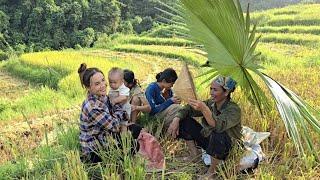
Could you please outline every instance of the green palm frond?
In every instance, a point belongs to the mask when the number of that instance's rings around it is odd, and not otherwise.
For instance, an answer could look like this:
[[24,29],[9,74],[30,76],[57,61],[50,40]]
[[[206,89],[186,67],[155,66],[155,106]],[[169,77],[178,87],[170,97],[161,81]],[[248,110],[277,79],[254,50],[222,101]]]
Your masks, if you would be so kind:
[[246,18],[244,18],[240,5],[231,0],[223,1],[219,0],[213,1],[203,1],[181,0],[183,7],[180,14],[184,19],[186,23],[193,41],[203,45],[208,54],[208,59],[212,68],[213,68],[220,74],[233,76],[245,92],[250,92],[246,94],[248,99],[258,106],[261,113],[263,112],[262,109],[268,107],[266,96],[254,80],[250,72],[261,67],[259,67],[253,63],[253,59],[257,56],[253,53],[259,39],[255,39],[255,28],[250,32],[250,17],[248,12]]
[[268,107],[268,100],[265,94],[257,83],[257,78],[261,78],[271,93],[277,108],[285,125],[287,132],[294,143],[298,152],[302,155],[307,152],[311,152],[316,156],[311,137],[311,129],[320,135],[320,124],[317,118],[320,114],[313,109],[291,91],[265,74],[261,72],[262,68],[254,63],[259,55],[254,53],[260,37],[255,37],[256,29],[256,25],[250,30],[250,15],[248,10],[245,17],[238,0],[180,0],[181,6],[178,13],[184,20],[184,22],[189,30],[189,34],[193,41],[202,45],[207,53],[211,68],[205,73],[206,81],[211,81],[211,78],[219,74],[231,76],[237,81],[240,87],[250,101],[257,105],[262,114],[264,107]]
[[285,123],[287,132],[296,145],[300,145],[296,147],[300,154],[305,154],[303,146],[307,146],[309,152],[314,153],[315,157],[317,156],[313,150],[314,150],[313,144],[310,137],[309,127],[317,133],[320,134],[320,126],[319,122],[315,116],[310,112],[313,112],[318,115],[320,114],[319,112],[310,106],[292,91],[281,84],[277,82],[267,75],[262,73],[261,72],[260,76],[267,85],[273,97],[276,102],[277,108],[282,118]]

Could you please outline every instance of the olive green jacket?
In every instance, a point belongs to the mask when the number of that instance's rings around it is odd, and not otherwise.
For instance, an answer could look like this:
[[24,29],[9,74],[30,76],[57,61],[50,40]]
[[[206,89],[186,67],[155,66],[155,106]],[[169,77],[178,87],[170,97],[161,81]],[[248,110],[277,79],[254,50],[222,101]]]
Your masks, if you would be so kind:
[[[235,103],[229,100],[226,101],[222,106],[220,110],[217,109],[215,104],[211,99],[209,100],[204,101],[207,106],[208,106],[212,113],[213,118],[216,122],[216,126],[215,127],[211,127],[204,118],[202,118],[202,124],[203,128],[201,133],[206,137],[208,137],[211,133],[213,131],[217,133],[221,133],[225,131],[226,131],[228,135],[232,138],[239,140],[241,140],[242,136],[241,132],[242,128],[241,123],[241,110],[239,106]],[[199,111],[194,110],[190,105],[186,105],[177,113],[176,117],[183,119],[187,117],[203,117],[203,116],[201,112]]]

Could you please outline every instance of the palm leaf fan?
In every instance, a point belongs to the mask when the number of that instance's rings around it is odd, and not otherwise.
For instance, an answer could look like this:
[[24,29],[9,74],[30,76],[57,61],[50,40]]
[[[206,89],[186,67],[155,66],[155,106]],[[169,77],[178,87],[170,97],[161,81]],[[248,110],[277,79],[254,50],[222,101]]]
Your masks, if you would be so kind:
[[[268,107],[266,95],[262,90],[257,83],[257,78],[261,78],[271,93],[277,108],[286,127],[287,132],[294,143],[300,155],[305,154],[306,147],[317,159],[316,152],[313,146],[310,132],[311,129],[320,135],[320,125],[317,117],[319,113],[306,104],[304,101],[291,91],[265,74],[261,72],[262,68],[253,62],[260,55],[255,53],[255,49],[260,37],[255,37],[256,27],[250,28],[250,16],[248,10],[245,18],[240,5],[239,0],[180,0],[181,7],[178,14],[184,19],[191,40],[204,46],[205,51],[208,53],[208,59],[211,69],[206,74],[213,77],[218,74],[229,75],[235,79],[249,100],[251,100],[259,109],[262,114],[264,107]],[[209,77],[208,81],[212,81]]]

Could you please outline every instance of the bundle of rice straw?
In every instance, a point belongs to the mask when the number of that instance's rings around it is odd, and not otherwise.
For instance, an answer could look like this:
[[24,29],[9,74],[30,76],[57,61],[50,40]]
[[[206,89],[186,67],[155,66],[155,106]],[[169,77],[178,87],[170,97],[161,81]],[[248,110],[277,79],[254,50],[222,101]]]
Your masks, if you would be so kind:
[[195,99],[197,99],[196,95],[195,88],[192,76],[186,63],[184,63],[182,67],[182,69],[173,87],[174,95],[181,99],[181,101],[186,102],[188,102],[188,98]]

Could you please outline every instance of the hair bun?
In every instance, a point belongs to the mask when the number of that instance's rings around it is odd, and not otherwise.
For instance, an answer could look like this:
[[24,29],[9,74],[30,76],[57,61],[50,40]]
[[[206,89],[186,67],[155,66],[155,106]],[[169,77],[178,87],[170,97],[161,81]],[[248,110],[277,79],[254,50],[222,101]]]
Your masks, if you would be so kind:
[[156,79],[159,80],[162,74],[162,72],[161,72],[156,75]]
[[87,68],[87,65],[84,63],[82,63],[79,68],[78,71],[79,74],[83,73]]

